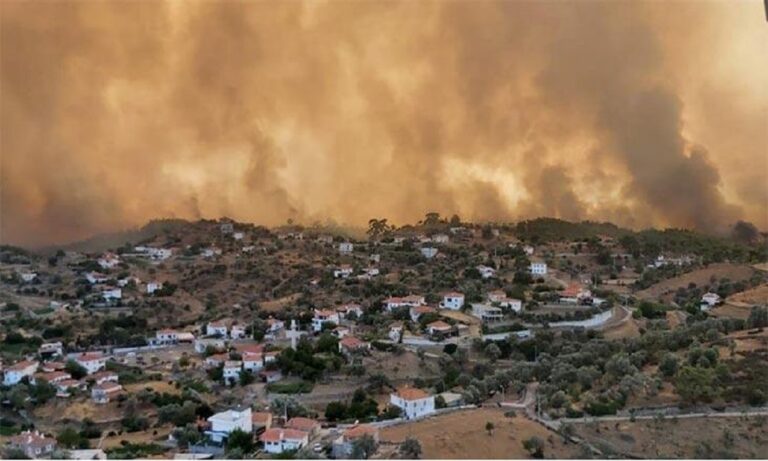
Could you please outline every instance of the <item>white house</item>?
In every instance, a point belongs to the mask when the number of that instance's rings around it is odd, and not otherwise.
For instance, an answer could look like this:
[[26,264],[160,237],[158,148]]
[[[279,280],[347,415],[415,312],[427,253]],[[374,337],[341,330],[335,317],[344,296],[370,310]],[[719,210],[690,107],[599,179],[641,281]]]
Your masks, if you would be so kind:
[[434,247],[421,247],[420,251],[423,256],[428,259],[430,259],[436,256],[438,252],[438,249]]
[[437,234],[433,236],[431,240],[436,243],[444,244],[449,242],[449,236],[445,234]]
[[179,338],[179,334],[176,330],[166,329],[156,331],[156,335],[155,342],[162,344],[173,344],[178,342]]
[[416,419],[434,413],[435,409],[434,397],[422,390],[417,388],[404,387],[399,389],[396,393],[392,393],[390,397],[390,403],[395,406],[401,409],[404,417],[408,419]]
[[426,325],[426,329],[427,333],[431,335],[441,334],[443,335],[448,334],[454,329],[451,325],[441,320],[437,320]]
[[309,442],[309,434],[303,431],[286,428],[269,428],[258,438],[263,444],[265,452],[272,454],[279,454],[288,451],[296,451],[306,446]]
[[39,363],[36,361],[20,361],[4,370],[4,385],[9,386],[17,384],[25,377],[32,377],[38,368]]
[[263,368],[264,364],[264,355],[261,353],[247,353],[242,355],[242,368],[249,371],[254,372],[258,372]]
[[120,300],[122,297],[122,289],[118,287],[106,287],[101,291],[101,295],[104,301],[107,302]]
[[244,236],[244,233],[242,232],[234,232],[233,235],[234,240],[243,240]]
[[541,261],[534,261],[536,262],[531,262],[530,269],[530,273],[533,275],[546,275],[547,273],[547,265],[545,262]]
[[234,230],[234,224],[233,222],[225,221],[226,222],[222,222],[219,226],[220,228],[220,232],[223,234],[232,234]]
[[91,396],[93,401],[100,404],[104,404],[107,403],[121,393],[123,390],[122,386],[116,382],[112,381],[106,381],[99,384],[94,385],[91,391]]
[[105,368],[107,359],[101,352],[85,352],[74,357],[74,361],[86,369],[89,375],[95,373],[104,368]]
[[204,249],[203,249],[200,254],[205,258],[212,258],[216,256],[218,256],[222,254],[222,250],[220,248],[214,247],[209,247]]
[[380,274],[380,270],[378,268],[374,267],[368,267],[363,269],[363,273],[357,276],[359,280],[360,279],[370,279]]
[[211,322],[206,325],[206,335],[213,336],[226,337],[228,333],[228,329],[226,324],[222,322]]
[[223,350],[226,344],[225,340],[221,338],[204,338],[200,339],[194,339],[194,348],[196,352],[202,354],[210,347],[217,350]]
[[116,267],[120,262],[119,257],[113,253],[106,253],[96,261],[102,269],[110,269]]
[[397,322],[390,325],[388,336],[393,342],[398,342],[402,336],[403,330],[403,325],[401,322]]
[[312,327],[314,332],[318,332],[322,331],[323,325],[332,322],[338,324],[340,320],[337,312],[331,310],[321,309],[315,309],[314,314],[312,321]]
[[9,438],[8,447],[20,450],[30,459],[40,459],[51,453],[55,450],[57,443],[56,439],[45,435],[37,431],[33,432],[28,430]]
[[278,332],[284,329],[285,327],[284,322],[281,320],[270,317],[266,322],[268,326],[268,328],[267,332],[273,334]]
[[157,261],[161,261],[170,258],[172,255],[172,250],[170,249],[149,247],[145,246],[138,246],[134,248],[135,252],[142,254],[151,259]]
[[708,292],[702,296],[701,303],[701,310],[708,310],[717,305],[721,303],[721,298],[717,293]]
[[124,278],[117,280],[117,285],[122,288],[127,287],[132,281],[135,285],[139,285],[141,282],[139,278],[134,276],[129,276]]
[[225,361],[223,369],[223,378],[226,383],[236,383],[239,379],[240,373],[243,369],[243,365],[241,361]]
[[90,272],[85,274],[86,280],[91,284],[98,284],[107,282],[110,278],[106,275],[102,274],[98,272]]
[[238,324],[232,324],[231,328],[230,329],[230,338],[235,339],[242,339],[246,337],[246,328],[244,325]]
[[37,273],[33,272],[22,272],[18,274],[21,278],[23,282],[27,283],[31,282],[37,278]]
[[461,293],[455,292],[451,292],[445,294],[441,303],[440,302],[440,307],[442,308],[454,310],[459,310],[464,306],[465,296]]
[[343,242],[339,244],[339,252],[342,254],[351,254],[354,250],[354,244],[350,242]]
[[339,306],[336,309],[341,319],[346,319],[349,314],[355,314],[359,318],[363,313],[362,307],[358,304],[354,303],[350,303]]
[[233,409],[211,415],[207,420],[211,425],[211,429],[205,432],[214,442],[221,443],[234,431],[238,429],[248,433],[252,433],[252,412],[249,407],[242,409]]
[[391,297],[383,301],[387,310],[391,312],[394,309],[405,307],[412,307],[424,305],[426,302],[424,297],[417,295],[411,295],[404,297]]
[[156,341],[159,343],[177,343],[179,340],[179,332],[175,330],[168,329],[164,329],[156,332]]
[[334,270],[334,278],[348,278],[353,273],[353,269],[351,265],[345,264],[339,267],[339,268]]
[[503,290],[496,290],[488,293],[487,298],[490,303],[497,304],[501,307],[505,307],[510,309],[516,312],[520,312],[522,309],[522,301],[514,298],[509,298]]
[[146,293],[149,294],[153,294],[154,292],[163,288],[163,283],[154,281],[152,282],[147,282],[146,287]]
[[472,315],[480,319],[484,322],[489,322],[498,321],[502,320],[504,316],[501,308],[483,304],[476,303],[472,305]]
[[58,355],[62,355],[63,351],[63,343],[59,341],[55,342],[44,343],[39,347],[38,352],[43,358],[56,356]]
[[480,265],[475,268],[479,271],[479,272],[482,278],[485,279],[491,278],[495,276],[497,271],[493,268],[488,266],[482,265]]
[[354,445],[355,441],[360,439],[365,436],[370,436],[377,444],[379,441],[379,429],[375,426],[364,424],[357,424],[345,430],[342,435],[333,442],[332,447],[332,454],[334,459],[347,459],[352,458],[354,450]]

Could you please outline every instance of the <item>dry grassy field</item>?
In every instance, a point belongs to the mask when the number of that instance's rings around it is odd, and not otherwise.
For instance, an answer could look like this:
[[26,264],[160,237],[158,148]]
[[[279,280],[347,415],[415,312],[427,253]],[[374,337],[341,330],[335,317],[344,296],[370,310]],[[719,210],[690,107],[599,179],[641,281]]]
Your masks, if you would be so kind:
[[699,286],[709,285],[711,277],[719,278],[726,278],[732,281],[737,281],[749,279],[756,270],[751,266],[744,264],[718,263],[705,268],[692,271],[688,273],[659,282],[644,290],[637,292],[637,296],[642,299],[657,299],[673,293],[679,288],[687,288],[691,282]]
[[[408,436],[416,437],[420,440],[423,451],[423,459],[454,459],[471,458],[492,459],[529,458],[529,454],[523,449],[522,442],[535,435],[545,441],[544,457],[571,458],[578,455],[580,448],[571,444],[566,445],[559,436],[549,431],[540,425],[520,416],[506,417],[503,409],[489,408],[471,410],[459,411],[412,423],[382,429],[380,436],[382,441],[401,442]],[[485,429],[486,422],[491,422],[496,426],[491,435]]]
[[616,451],[621,454],[646,458],[764,458],[768,457],[768,425],[763,417],[751,417],[749,418],[716,418],[668,419],[662,421],[644,420],[635,422],[574,424],[576,433],[600,448],[610,451]]
[[763,305],[768,304],[768,284],[763,284],[750,289],[733,295],[728,297],[726,301],[730,302],[741,303],[753,305]]

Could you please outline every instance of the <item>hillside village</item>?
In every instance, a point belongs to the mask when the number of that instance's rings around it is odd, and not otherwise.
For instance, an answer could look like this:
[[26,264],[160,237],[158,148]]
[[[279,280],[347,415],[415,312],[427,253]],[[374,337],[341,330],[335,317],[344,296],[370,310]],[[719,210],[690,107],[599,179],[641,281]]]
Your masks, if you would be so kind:
[[[307,458],[596,457],[768,457],[768,251],[764,234],[745,239],[710,236],[682,230],[629,231],[607,223],[575,223],[545,218],[511,224],[474,224],[428,212],[421,222],[396,228],[383,219],[372,219],[364,236],[327,226],[290,224],[272,229],[225,219],[158,222],[136,239],[35,252],[8,246],[0,247],[1,367],[0,442],[7,458]],[[696,433],[684,421],[706,417],[707,430]],[[488,453],[463,452],[462,445],[482,445]]]

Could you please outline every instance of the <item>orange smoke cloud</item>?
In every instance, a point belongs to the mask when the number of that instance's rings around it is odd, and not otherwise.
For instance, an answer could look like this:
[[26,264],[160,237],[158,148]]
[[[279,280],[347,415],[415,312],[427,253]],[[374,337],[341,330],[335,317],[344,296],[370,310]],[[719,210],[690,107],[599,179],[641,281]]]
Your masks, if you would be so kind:
[[0,242],[31,245],[61,242],[136,225],[154,217],[230,217],[267,224],[328,219],[360,225],[376,215],[401,223],[418,219],[429,209],[473,219],[508,220],[541,215],[613,221],[628,226],[665,225],[718,229],[742,217],[768,227],[768,90],[767,38],[761,1],[737,3],[581,2],[576,3],[490,2],[3,2],[0,6],[2,165],[0,189]]

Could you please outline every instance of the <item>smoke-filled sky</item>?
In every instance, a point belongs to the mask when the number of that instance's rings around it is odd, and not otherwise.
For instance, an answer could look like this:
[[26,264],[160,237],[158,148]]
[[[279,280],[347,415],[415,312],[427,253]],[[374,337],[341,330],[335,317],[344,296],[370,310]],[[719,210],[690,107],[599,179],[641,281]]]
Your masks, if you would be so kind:
[[761,1],[402,1],[35,1],[0,1],[2,164],[0,190],[0,242],[30,245],[62,242],[138,225],[154,217],[229,217],[266,224],[331,220],[363,226],[370,217],[387,217],[394,223],[414,222],[428,210],[475,220],[509,220],[544,215],[572,219],[608,220],[631,227],[670,226],[721,229],[742,218],[768,228],[768,26]]

